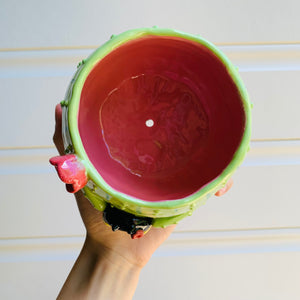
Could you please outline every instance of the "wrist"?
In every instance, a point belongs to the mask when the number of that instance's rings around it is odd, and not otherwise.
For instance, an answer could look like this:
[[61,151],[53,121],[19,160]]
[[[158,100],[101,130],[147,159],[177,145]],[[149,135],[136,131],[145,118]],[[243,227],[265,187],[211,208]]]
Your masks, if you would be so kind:
[[116,252],[96,244],[87,236],[84,246],[60,294],[58,299],[95,299],[104,300],[108,299],[113,300],[130,300],[133,296],[138,283],[141,268],[131,263]]
[[93,262],[90,269],[91,273],[89,277],[89,282],[87,287],[88,292],[92,297],[97,296],[97,299],[108,299],[115,300],[113,299],[123,300],[132,299],[134,293],[137,285],[141,268],[133,264],[127,260],[117,252],[112,249],[110,249],[103,247],[95,246],[91,240],[87,237],[85,245],[86,255],[90,257]]

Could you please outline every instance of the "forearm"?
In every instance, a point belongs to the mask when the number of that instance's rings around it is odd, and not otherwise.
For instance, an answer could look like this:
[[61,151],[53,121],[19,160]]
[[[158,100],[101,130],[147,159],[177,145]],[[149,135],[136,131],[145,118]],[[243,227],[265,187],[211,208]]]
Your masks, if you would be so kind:
[[88,239],[87,239],[79,256],[60,293],[58,299],[75,299],[123,300],[130,300],[133,296],[138,283],[140,268],[131,264],[120,257],[116,257],[107,253],[107,251],[95,251]]

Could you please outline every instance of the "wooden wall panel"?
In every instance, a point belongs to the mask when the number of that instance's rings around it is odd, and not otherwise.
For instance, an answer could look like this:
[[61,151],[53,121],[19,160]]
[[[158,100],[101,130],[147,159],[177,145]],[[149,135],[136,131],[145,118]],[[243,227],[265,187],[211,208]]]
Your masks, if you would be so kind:
[[136,293],[134,299],[172,299],[176,300],[185,299],[193,300],[197,299],[210,300],[230,299],[257,300],[267,300],[298,299],[300,293],[299,282],[299,266],[300,256],[299,251],[294,252],[266,253],[262,252],[258,253],[252,253],[216,255],[190,255],[178,257],[173,256],[154,258],[153,263],[147,266],[143,273]]
[[[297,193],[298,179],[300,171],[300,143],[296,141],[290,142],[254,142],[246,160],[234,176],[235,183],[232,189],[228,194],[221,198],[212,197],[190,217],[182,221],[178,226],[177,231],[241,230],[246,229],[281,228],[292,228],[300,226],[300,220],[299,216],[300,204]],[[4,238],[15,237],[60,236],[84,234],[84,232],[73,196],[67,193],[64,188],[64,184],[59,180],[52,166],[48,162],[49,157],[56,155],[55,149],[46,149],[42,150],[28,149],[26,150],[2,150],[0,158],[1,197],[0,208],[0,237]]]
[[117,34],[132,28],[155,25],[177,29],[201,35],[218,45],[238,68],[253,102],[253,131],[251,149],[245,161],[234,176],[234,188],[224,197],[210,199],[191,216],[180,223],[170,238],[155,254],[143,272],[134,299],[196,299],[265,300],[298,299],[300,294],[299,282],[300,274],[300,205],[298,187],[300,168],[299,86],[300,78],[299,0],[276,1],[229,1],[213,0],[209,2],[190,0],[183,2],[178,0],[130,2],[118,0],[109,2],[88,0],[62,1],[27,1],[3,0],[0,6],[0,86],[1,92],[0,133],[0,299],[54,299],[79,252],[84,239],[85,230],[72,195],[68,195],[47,160],[57,153],[52,144],[55,105],[64,98],[65,91],[79,61],[86,57],[113,34]]
[[28,0],[24,6],[15,0],[2,0],[0,14],[1,23],[0,32],[1,37],[0,48],[8,49],[16,48],[55,47],[68,47],[96,45],[105,41],[113,34],[118,34],[128,29],[156,25],[162,27],[173,28],[201,35],[216,43],[244,43],[299,42],[299,21],[298,16],[299,4],[297,0],[275,1],[271,4],[267,1],[263,2],[258,0],[246,1],[232,0],[228,2],[220,0],[204,1],[188,0],[183,3],[179,0],[170,0],[164,1],[156,0],[139,2],[118,0],[109,2],[92,0],[61,1],[57,0],[47,1]]
[[[298,299],[300,291],[299,282],[300,242],[299,231],[281,233],[276,231],[259,233],[250,232],[246,236],[239,233],[228,233],[220,232],[213,237],[206,234],[186,234],[174,233],[155,253],[150,262],[142,272],[137,291],[133,299],[196,299],[215,300],[224,299],[267,300]],[[21,294],[22,299],[54,299],[58,292],[80,250],[84,238],[74,238],[25,239],[10,240],[9,242],[0,241],[0,275],[1,297],[5,299],[19,299]]]
[[[0,111],[0,128],[2,128],[0,147],[10,148],[17,147],[43,147],[51,145],[54,125],[54,106],[64,99],[65,92],[75,70],[77,63],[88,56],[94,49],[77,50],[0,52],[0,87],[3,94],[2,101],[5,109]],[[225,46],[221,48],[239,69],[247,87],[251,100],[254,104],[253,113],[253,139],[292,139],[299,138],[300,126],[298,119],[298,112],[300,108],[300,103],[298,93],[298,87],[300,79],[300,46],[287,46]],[[3,130],[9,126],[10,130]]]

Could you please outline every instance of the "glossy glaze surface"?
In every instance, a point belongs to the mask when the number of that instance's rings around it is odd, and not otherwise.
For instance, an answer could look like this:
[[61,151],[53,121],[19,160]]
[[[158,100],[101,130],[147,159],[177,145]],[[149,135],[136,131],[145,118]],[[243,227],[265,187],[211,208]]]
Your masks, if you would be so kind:
[[171,78],[173,74],[168,77],[149,73],[133,77],[123,81],[121,85],[109,94],[102,106],[99,114],[103,136],[110,156],[130,172],[140,177],[155,177],[162,178],[171,174],[184,167],[197,148],[204,147],[209,131],[208,118],[197,96],[186,84]]
[[128,42],[114,50],[97,64],[86,79],[81,95],[78,118],[79,130],[85,150],[91,162],[105,181],[114,189],[130,196],[149,201],[180,199],[194,193],[217,177],[227,167],[240,143],[244,131],[245,115],[238,90],[220,60],[209,50],[200,44],[175,37],[166,37],[148,36]]

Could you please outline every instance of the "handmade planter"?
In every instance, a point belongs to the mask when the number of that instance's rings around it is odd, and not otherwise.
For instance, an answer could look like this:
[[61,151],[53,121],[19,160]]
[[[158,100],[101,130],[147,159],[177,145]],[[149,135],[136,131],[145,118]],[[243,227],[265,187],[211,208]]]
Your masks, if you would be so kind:
[[247,93],[236,69],[221,51],[203,38],[173,30],[156,28],[144,28],[129,31],[113,37],[85,60],[80,63],[67,91],[65,100],[61,102],[63,110],[63,138],[66,155],[52,158],[50,162],[55,166],[62,181],[66,183],[68,192],[76,192],[81,189],[97,210],[104,211],[104,217],[114,230],[119,229],[127,231],[133,238],[140,237],[149,226],[163,227],[175,223],[189,215],[210,196],[223,186],[243,160],[249,147],[251,119],[250,115],[251,107]]

